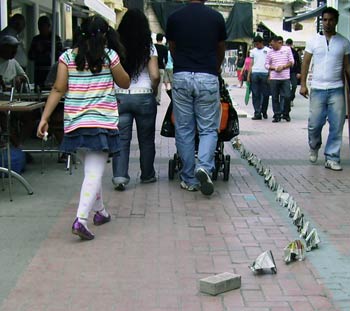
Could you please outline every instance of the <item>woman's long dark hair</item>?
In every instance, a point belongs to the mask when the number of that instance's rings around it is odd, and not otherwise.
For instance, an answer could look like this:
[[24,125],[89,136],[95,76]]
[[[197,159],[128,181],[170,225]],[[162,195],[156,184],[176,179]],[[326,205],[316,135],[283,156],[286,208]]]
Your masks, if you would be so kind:
[[77,35],[76,47],[78,48],[78,53],[75,61],[77,66],[77,70],[82,71],[86,69],[86,64],[91,73],[97,73],[101,72],[103,63],[108,56],[105,51],[105,47],[115,50],[118,54],[122,62],[124,58],[125,50],[123,46],[120,42],[118,33],[112,28],[108,24],[102,17],[97,15],[89,17],[83,21]]
[[137,9],[130,9],[125,14],[118,28],[118,30],[122,44],[125,46],[126,52],[126,60],[122,63],[124,68],[131,78],[137,78],[149,61],[152,43],[151,32],[147,18],[144,13]]

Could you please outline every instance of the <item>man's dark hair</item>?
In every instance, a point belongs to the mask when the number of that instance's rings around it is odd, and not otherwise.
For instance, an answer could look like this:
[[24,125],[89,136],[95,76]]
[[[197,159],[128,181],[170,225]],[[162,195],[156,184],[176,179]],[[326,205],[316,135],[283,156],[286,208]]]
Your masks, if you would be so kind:
[[39,30],[42,26],[46,25],[51,26],[51,22],[48,16],[44,15],[42,16],[38,19],[38,26]]
[[293,40],[289,38],[286,40],[286,44],[289,45],[293,45]]
[[274,36],[274,38],[273,36],[271,40],[274,41],[282,41],[283,43],[283,37],[281,36]]
[[8,25],[17,30],[21,28],[22,27],[24,28],[25,23],[25,19],[23,15],[18,13],[9,18]]
[[259,35],[258,35],[254,37],[253,42],[255,43],[259,42],[263,42],[263,38]]
[[159,32],[156,36],[156,41],[159,42],[163,41],[164,35],[160,33]]
[[338,22],[339,16],[339,12],[337,10],[332,7],[326,7],[322,12],[322,19],[325,13],[326,14],[330,14],[334,16],[337,22]]
[[23,15],[18,13],[16,14],[14,14],[11,18],[10,16],[9,23],[11,26],[14,23],[16,23],[20,21],[24,21],[25,19]]

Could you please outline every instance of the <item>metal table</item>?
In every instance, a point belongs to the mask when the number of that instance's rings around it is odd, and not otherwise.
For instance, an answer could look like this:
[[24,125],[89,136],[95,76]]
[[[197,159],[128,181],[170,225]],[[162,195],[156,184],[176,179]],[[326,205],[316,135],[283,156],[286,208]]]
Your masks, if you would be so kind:
[[9,185],[9,194],[11,202],[12,200],[12,177],[16,178],[26,189],[29,195],[33,194],[32,188],[30,185],[22,176],[11,170],[11,162],[10,141],[10,137],[11,125],[10,127],[11,112],[28,112],[32,111],[36,109],[42,109],[46,103],[42,101],[41,102],[33,101],[8,101],[0,101],[0,111],[5,112],[7,116],[6,121],[7,124],[6,143],[8,168],[0,167],[0,173],[8,173]]

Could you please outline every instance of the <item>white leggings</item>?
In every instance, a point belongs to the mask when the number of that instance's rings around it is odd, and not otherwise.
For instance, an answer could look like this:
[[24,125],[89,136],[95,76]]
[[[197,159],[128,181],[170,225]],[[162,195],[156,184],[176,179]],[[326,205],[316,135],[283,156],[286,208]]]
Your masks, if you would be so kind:
[[84,179],[82,185],[79,204],[77,212],[77,218],[87,219],[91,210],[98,211],[103,210],[104,207],[102,197],[102,179],[108,157],[108,153],[100,151],[93,152],[83,151],[78,151],[78,157],[84,162]]

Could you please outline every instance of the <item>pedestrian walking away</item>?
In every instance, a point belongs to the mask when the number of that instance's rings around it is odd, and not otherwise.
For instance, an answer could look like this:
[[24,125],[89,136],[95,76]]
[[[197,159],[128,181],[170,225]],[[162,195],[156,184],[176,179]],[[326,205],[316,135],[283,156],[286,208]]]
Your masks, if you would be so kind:
[[167,63],[165,67],[164,77],[163,81],[166,89],[166,91],[170,99],[172,99],[171,92],[173,80],[173,60],[170,51],[168,51],[168,59]]
[[152,42],[151,33],[148,20],[144,13],[137,9],[130,9],[124,15],[118,29],[122,43],[126,49],[126,59],[124,63],[125,69],[131,78],[130,88],[127,91],[119,87],[116,90],[119,106],[120,153],[113,156],[113,177],[112,181],[116,187],[116,190],[123,191],[130,180],[129,171],[129,166],[130,146],[132,138],[133,122],[136,121],[137,135],[140,152],[140,165],[141,173],[140,177],[141,183],[149,183],[156,182],[156,175],[154,167],[155,151],[155,127],[157,111],[156,95],[160,78],[158,68],[157,51]]
[[301,72],[301,83],[300,94],[308,99],[309,93],[306,82],[311,60],[317,65],[313,66],[313,73],[311,84],[309,113],[308,124],[308,141],[310,149],[309,157],[310,163],[316,163],[318,158],[318,153],[322,143],[322,129],[327,120],[329,124],[329,131],[327,141],[324,152],[325,158],[325,167],[332,170],[337,171],[343,170],[340,164],[340,153],[342,142],[342,135],[345,118],[344,73],[345,72],[348,82],[350,77],[350,66],[349,62],[350,46],[350,41],[336,32],[336,26],[338,22],[339,12],[332,7],[328,7],[322,11],[322,18],[323,32],[318,34],[307,42]]
[[301,66],[301,62],[299,54],[293,47],[293,40],[289,38],[289,39],[286,40],[286,45],[290,47],[293,55],[294,60],[294,64],[290,69],[290,75],[291,89],[290,104],[292,108],[294,105],[295,94],[297,87],[299,79],[300,81]]
[[60,151],[68,153],[77,152],[84,164],[84,178],[81,189],[79,203],[75,220],[72,227],[72,233],[85,240],[90,240],[94,238],[94,234],[89,230],[87,225],[89,214],[93,209],[95,213],[93,220],[94,225],[101,225],[110,221],[111,217],[104,207],[102,195],[102,180],[103,174],[109,154],[113,154],[119,151],[118,124],[118,110],[114,82],[120,87],[128,88],[130,84],[130,79],[120,62],[122,49],[121,45],[117,40],[117,34],[104,19],[98,16],[91,16],[82,22],[80,32],[78,33],[76,48],[67,50],[60,56],[56,80],[49,96],[37,130],[37,136],[42,139],[48,131],[48,120],[61,98],[65,94],[64,112],[65,116],[64,123],[64,136]]
[[163,82],[165,71],[165,67],[168,61],[168,51],[167,47],[163,44],[164,35],[160,33],[156,34],[156,39],[157,43],[155,45],[156,51],[157,49],[158,59],[158,64],[160,76],[160,82],[158,86],[158,91],[156,95],[156,99],[159,106],[160,105],[161,99],[161,93]]
[[[211,175],[215,168],[214,158],[218,137],[218,131],[220,120],[220,108],[218,75],[225,53],[225,41],[227,37],[224,18],[221,14],[205,5],[204,1],[192,0],[183,8],[176,11],[168,18],[166,34],[173,59],[173,99],[175,123],[175,139],[178,152],[183,165],[180,174],[181,181],[180,187],[187,190],[193,191],[200,187],[201,192],[206,195],[211,195],[214,190]],[[195,156],[195,142],[196,132],[199,138],[197,164]]]

